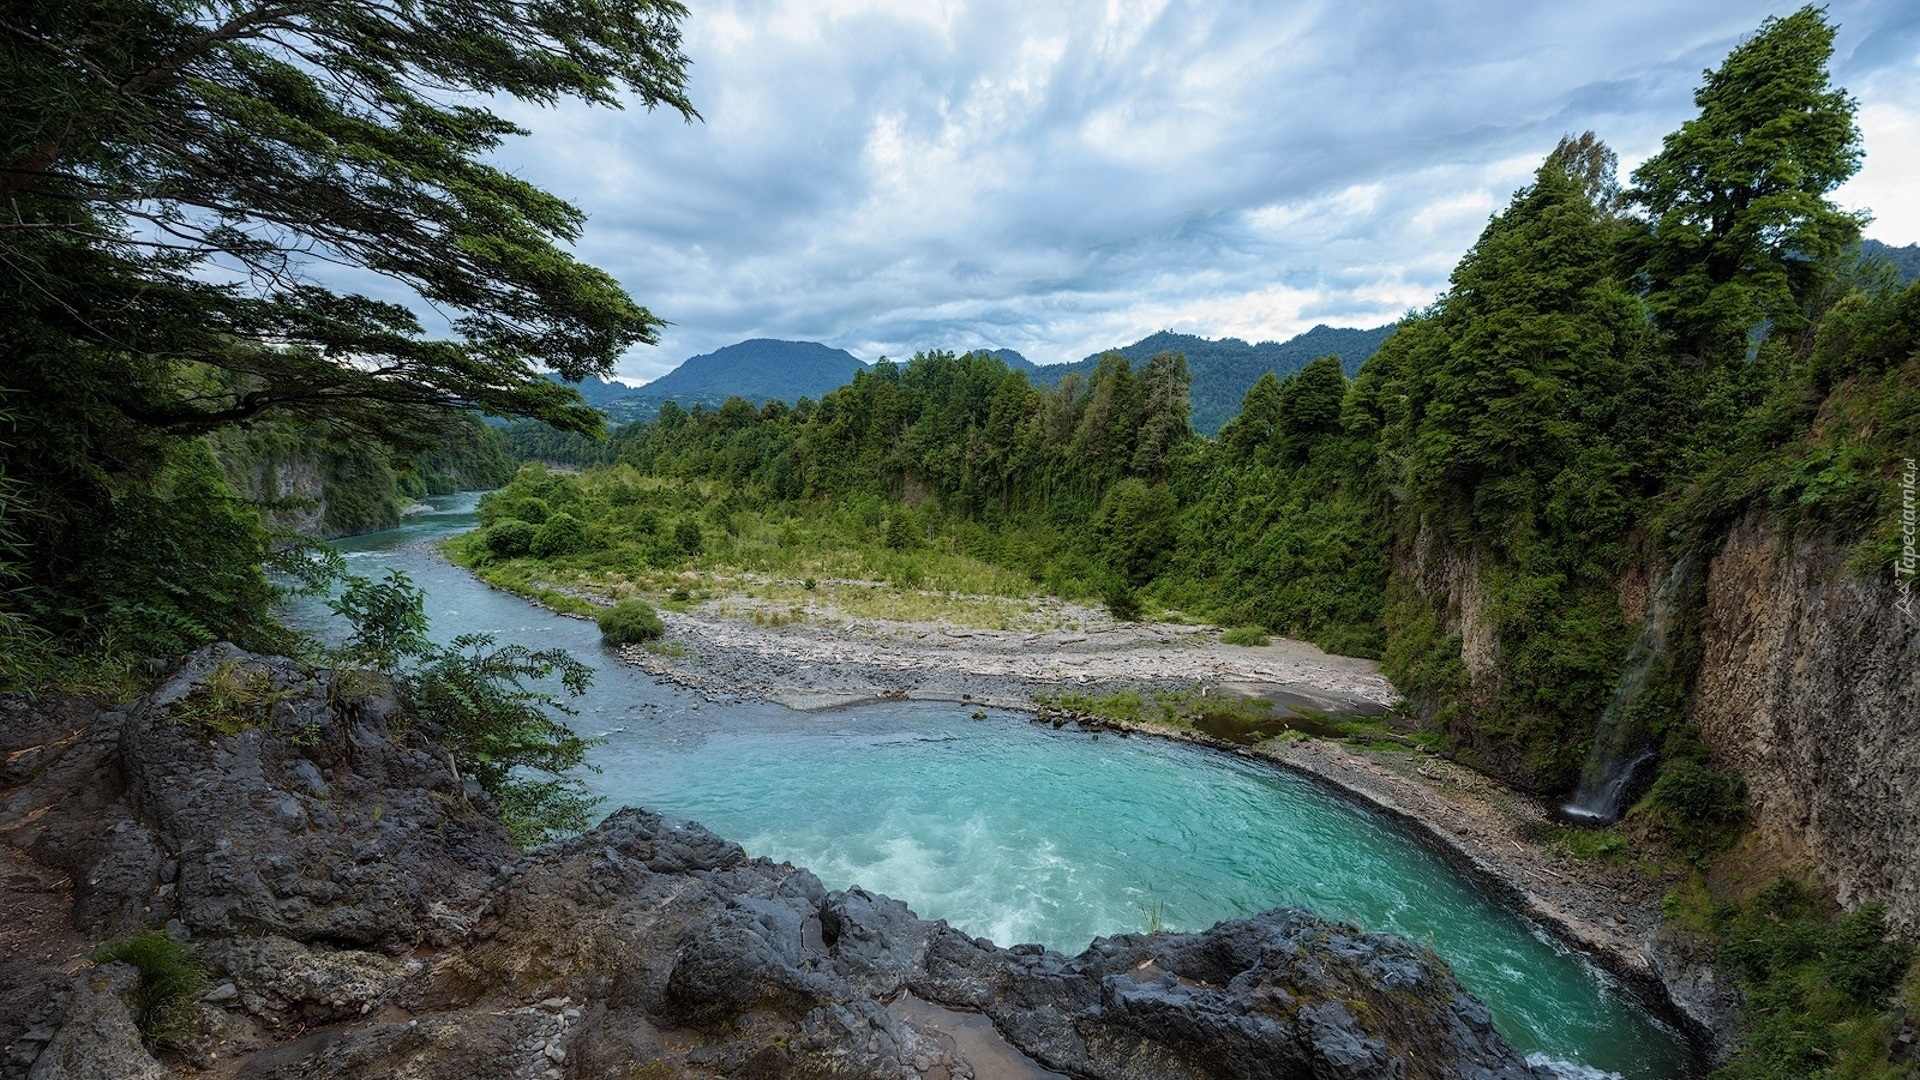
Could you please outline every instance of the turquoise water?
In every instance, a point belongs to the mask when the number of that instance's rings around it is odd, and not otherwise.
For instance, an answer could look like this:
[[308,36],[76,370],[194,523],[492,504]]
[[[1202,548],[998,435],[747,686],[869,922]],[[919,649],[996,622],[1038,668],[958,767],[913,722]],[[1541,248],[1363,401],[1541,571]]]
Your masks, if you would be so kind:
[[713,701],[656,682],[601,649],[591,623],[559,617],[490,588],[434,557],[423,542],[471,527],[472,496],[455,496],[396,530],[341,543],[356,573],[398,567],[427,589],[436,637],[481,630],[534,647],[566,646],[600,671],[575,727],[607,739],[592,755],[601,772],[587,781],[612,804],[641,805],[698,820],[757,854],[810,867],[832,888],[856,884],[906,900],[916,912],[1006,945],[1030,940],[1075,953],[1097,935],[1149,929],[1200,930],[1217,921],[1289,904],[1429,943],[1491,1008],[1502,1033],[1526,1053],[1640,1080],[1689,1076],[1684,1042],[1640,1010],[1612,980],[1511,912],[1396,824],[1310,781],[1231,756],[1152,740],[1058,730],[1004,712],[973,720],[967,707],[907,701],[820,713],[798,713],[765,703]]

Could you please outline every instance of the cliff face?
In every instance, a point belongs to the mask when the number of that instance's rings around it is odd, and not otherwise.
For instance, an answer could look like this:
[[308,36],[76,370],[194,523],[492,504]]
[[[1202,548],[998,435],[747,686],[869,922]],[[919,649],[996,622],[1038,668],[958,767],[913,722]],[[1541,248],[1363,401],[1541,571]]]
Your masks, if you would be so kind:
[[[329,527],[328,480],[318,461],[311,458],[297,458],[290,460],[265,459],[236,465],[231,459],[225,462],[228,482],[243,499],[262,506],[262,515],[269,526],[303,535],[325,537],[336,535]],[[386,524],[398,523],[397,508],[391,521]]]
[[1702,637],[1703,656],[1690,713],[1716,755],[1736,767],[1749,784],[1751,806],[1764,839],[1786,854],[1805,857],[1824,875],[1847,907],[1870,901],[1885,903],[1891,924],[1908,929],[1920,927],[1920,621],[1898,609],[1899,590],[1885,569],[1861,575],[1846,568],[1852,553],[1819,534],[1789,539],[1770,519],[1756,512],[1740,521],[1708,568]]
[[[916,1077],[1077,1077],[1545,1080],[1493,1032],[1490,1015],[1425,947],[1281,909],[1196,934],[1115,936],[1072,958],[1026,945],[1007,950],[913,915],[902,903],[856,889],[830,892],[808,871],[755,858],[694,824],[625,809],[583,836],[524,855],[513,852],[479,789],[458,781],[445,754],[377,678],[309,669],[215,645],[195,655],[151,698],[109,710],[68,699],[0,699],[0,934],[28,931],[33,946],[0,951],[0,1076],[46,1080],[168,1075],[203,1070],[252,1080],[346,1078]],[[140,1043],[126,1003],[136,978],[126,965],[90,966],[83,958],[98,941],[154,927],[193,942],[212,976],[174,1050],[157,1060]]]

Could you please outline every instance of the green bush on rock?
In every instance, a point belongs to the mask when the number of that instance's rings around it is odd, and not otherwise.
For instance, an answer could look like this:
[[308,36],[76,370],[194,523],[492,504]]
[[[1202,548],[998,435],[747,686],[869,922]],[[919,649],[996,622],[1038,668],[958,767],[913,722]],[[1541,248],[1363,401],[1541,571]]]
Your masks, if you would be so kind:
[[599,614],[597,621],[604,643],[617,646],[655,640],[665,633],[664,623],[654,609],[643,601],[628,598]]

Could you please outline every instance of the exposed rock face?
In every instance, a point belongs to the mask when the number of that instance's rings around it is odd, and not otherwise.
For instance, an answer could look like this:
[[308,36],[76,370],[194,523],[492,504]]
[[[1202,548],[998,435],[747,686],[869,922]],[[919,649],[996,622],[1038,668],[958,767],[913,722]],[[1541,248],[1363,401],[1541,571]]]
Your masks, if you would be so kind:
[[[411,733],[387,686],[363,676],[312,671],[218,647],[198,653],[153,697],[115,711],[12,700],[1,714],[0,845],[21,865],[70,876],[71,894],[31,881],[42,915],[57,908],[92,941],[160,925],[193,939],[213,973],[182,1063],[250,1079],[734,1076],[971,1077],[1065,1073],[1082,1077],[1463,1078],[1517,1080],[1538,1077],[1492,1030],[1489,1016],[1426,948],[1281,909],[1197,934],[1117,936],[1071,959],[1033,946],[999,949],[860,889],[829,893],[810,872],[754,858],[696,825],[637,810],[621,811],[587,834],[528,855],[514,854],[484,801],[458,785],[441,750]],[[7,969],[25,992],[0,1005],[5,1077],[89,1077],[79,1062],[110,1061],[117,1077],[168,1074],[136,1043],[120,1000],[128,972],[90,967],[70,953]],[[252,712],[227,709],[236,692]]]
[[1849,907],[1872,900],[1884,903],[1895,927],[1920,928],[1920,709],[1920,620],[1898,609],[1899,591],[1887,568],[1849,569],[1851,552],[1819,534],[1788,540],[1767,517],[1754,513],[1738,524],[1708,569],[1701,667],[1691,713],[1716,755],[1733,764],[1747,781],[1759,828],[1777,849],[1810,857]]

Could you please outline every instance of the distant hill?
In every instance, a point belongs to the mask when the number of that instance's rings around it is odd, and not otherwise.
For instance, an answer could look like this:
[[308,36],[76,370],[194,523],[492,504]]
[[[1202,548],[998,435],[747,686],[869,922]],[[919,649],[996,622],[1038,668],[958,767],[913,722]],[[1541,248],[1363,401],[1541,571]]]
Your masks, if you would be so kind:
[[[713,409],[734,395],[758,403],[820,397],[845,384],[868,366],[850,353],[818,343],[755,338],[689,359],[667,374],[641,387],[591,378],[577,385],[588,402],[606,412],[615,424],[652,420],[669,399],[688,409],[699,403]],[[1392,334],[1392,325],[1368,330],[1332,328],[1322,325],[1287,341],[1250,344],[1237,338],[1213,339],[1162,331],[1116,351],[1138,366],[1162,351],[1184,352],[1192,375],[1193,427],[1209,437],[1238,412],[1246,391],[1267,371],[1287,376],[1321,355],[1338,354],[1350,376]],[[1036,384],[1055,385],[1070,371],[1091,372],[1102,353],[1068,364],[1036,365],[1013,349],[974,350],[998,358],[1012,369],[1025,371]]]
[[[1267,370],[1283,377],[1299,370],[1318,356],[1338,354],[1349,377],[1385,342],[1395,328],[1391,325],[1365,330],[1319,326],[1284,342],[1249,343],[1237,338],[1212,339],[1161,331],[1128,346],[1112,350],[1128,358],[1137,367],[1155,355],[1169,351],[1185,353],[1192,380],[1193,429],[1211,437],[1239,411],[1246,392]],[[1098,353],[1074,363],[1039,366],[1032,373],[1035,382],[1055,384],[1069,372],[1091,372],[1103,354]]]
[[1864,239],[1862,243],[1862,253],[1864,257],[1884,259],[1894,265],[1903,283],[1910,284],[1920,277],[1920,244],[1912,244],[1901,247],[1894,247],[1873,239]]
[[1039,367],[1015,350],[1002,348],[990,350],[971,350],[975,353],[995,357],[1007,365],[1010,369],[1024,371],[1032,373]]
[[672,371],[632,392],[637,395],[660,400],[671,399],[685,404],[739,396],[753,402],[781,400],[791,403],[802,397],[817,398],[847,383],[867,365],[848,352],[813,342],[751,339],[688,359]]
[[579,391],[588,404],[597,407],[604,408],[613,402],[635,393],[637,388],[624,382],[604,380],[590,376],[578,383],[568,382],[552,372],[546,376],[551,380],[574,388]]

